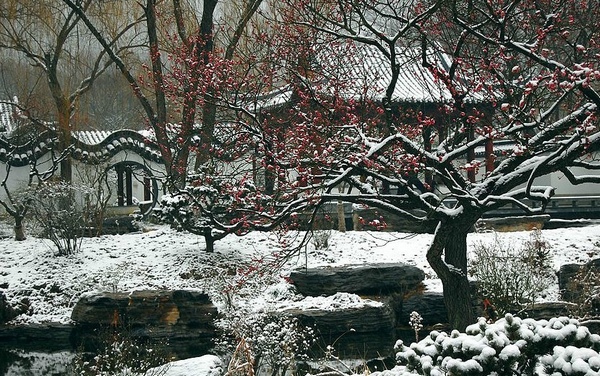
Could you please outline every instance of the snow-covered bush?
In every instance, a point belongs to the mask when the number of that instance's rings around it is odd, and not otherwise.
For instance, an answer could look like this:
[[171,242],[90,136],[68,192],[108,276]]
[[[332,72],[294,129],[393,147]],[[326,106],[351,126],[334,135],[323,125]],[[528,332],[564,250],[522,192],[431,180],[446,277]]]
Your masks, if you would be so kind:
[[521,319],[507,314],[495,323],[488,323],[484,318],[480,318],[478,323],[467,327],[465,334],[454,330],[450,335],[444,332],[433,331],[424,339],[407,347],[400,340],[396,345],[397,352],[396,359],[409,373],[399,373],[436,376],[451,375],[560,375],[586,376],[598,375],[600,371],[600,335],[593,334],[576,320],[563,317],[546,320]]
[[[280,302],[302,299],[293,290],[291,285],[284,281],[279,274],[276,264],[262,260],[256,260],[248,264],[235,266],[234,270],[207,268],[205,275],[210,285],[206,287],[212,299],[219,307],[220,317],[215,324],[222,334],[217,340],[217,348],[226,356],[230,356],[228,374],[256,374],[267,371],[272,375],[283,375],[294,367],[295,361],[305,357],[308,349],[314,342],[315,334],[312,328],[303,327],[297,319],[277,310]],[[205,273],[202,269],[198,273]]]
[[520,246],[505,243],[496,235],[492,244],[479,243],[474,246],[475,257],[471,264],[470,271],[478,281],[478,288],[482,296],[490,301],[501,315],[508,312],[519,309],[534,302],[554,281],[555,277],[548,243],[544,241],[539,230],[530,233],[530,239]]
[[51,241],[56,247],[59,255],[69,255],[79,251],[82,238],[96,222],[96,216],[99,209],[94,203],[86,198],[93,192],[91,188],[58,182],[39,187],[32,196],[31,206],[34,217],[42,229],[42,235]]
[[162,349],[165,344],[152,344],[136,339],[127,331],[114,331],[110,330],[102,334],[95,355],[82,351],[78,351],[71,364],[72,374],[84,376],[90,375],[99,376],[136,376],[140,375],[155,376],[165,375],[168,370],[168,354]]

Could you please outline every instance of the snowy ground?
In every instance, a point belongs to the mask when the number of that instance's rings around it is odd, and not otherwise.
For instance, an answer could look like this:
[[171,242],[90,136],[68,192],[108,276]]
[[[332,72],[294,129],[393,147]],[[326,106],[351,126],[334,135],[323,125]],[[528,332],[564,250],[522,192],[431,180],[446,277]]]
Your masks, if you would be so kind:
[[[54,248],[48,241],[31,236],[24,242],[15,242],[9,236],[0,240],[0,289],[13,305],[26,298],[30,307],[28,312],[17,317],[13,323],[69,322],[72,309],[81,294],[91,291],[130,291],[138,289],[205,289],[205,281],[192,277],[223,265],[237,265],[271,257],[281,251],[282,239],[273,234],[255,233],[242,237],[231,236],[216,244],[215,254],[203,253],[203,240],[199,237],[175,231],[166,226],[145,225],[144,232],[84,239],[81,252],[67,257],[56,256]],[[440,291],[442,286],[425,260],[425,251],[433,237],[427,234],[414,235],[401,233],[355,232],[340,233],[333,231],[329,234],[327,249],[316,249],[311,242],[304,252],[290,259],[280,273],[283,278],[289,269],[303,266],[360,264],[372,262],[402,262],[418,266],[425,271],[427,289]],[[543,231],[543,239],[549,243],[554,256],[555,269],[566,263],[583,263],[600,256],[600,224],[581,228],[569,228]],[[519,246],[530,238],[530,232],[499,233],[505,243]],[[469,244],[480,242],[488,243],[494,240],[493,233],[473,233],[468,236]],[[546,300],[557,300],[558,290],[556,286],[546,294]],[[319,305],[334,304],[321,297]],[[8,230],[0,228],[0,235],[11,235]],[[307,299],[306,304],[316,304],[314,299]],[[355,304],[356,300],[348,299],[349,304]]]
[[[13,304],[25,298],[29,300],[30,310],[15,319],[14,323],[69,322],[72,308],[82,293],[93,291],[128,291],[144,289],[195,289],[204,287],[203,282],[189,276],[210,265],[225,264],[236,264],[264,258],[281,251],[281,240],[271,234],[253,233],[243,237],[230,236],[217,243],[215,255],[203,252],[203,238],[172,230],[168,226],[146,225],[145,232],[83,239],[82,252],[69,256],[56,256],[54,248],[48,241],[30,236],[26,241],[16,242],[9,238],[0,239],[0,288]],[[316,250],[311,242],[306,251],[293,258],[285,265],[282,275],[291,268],[302,266],[361,264],[371,262],[402,262],[418,266],[425,271],[427,289],[441,290],[441,286],[425,259],[425,251],[433,236],[426,234],[413,235],[400,233],[354,232],[341,233],[332,231],[329,237],[329,248]],[[566,263],[583,263],[600,255],[600,224],[579,228],[544,230],[543,237],[550,245],[553,252],[555,269]],[[529,239],[530,232],[499,233],[504,242],[518,246]],[[473,233],[468,236],[469,243],[493,241],[494,233]],[[550,291],[546,299],[556,299],[556,291]]]

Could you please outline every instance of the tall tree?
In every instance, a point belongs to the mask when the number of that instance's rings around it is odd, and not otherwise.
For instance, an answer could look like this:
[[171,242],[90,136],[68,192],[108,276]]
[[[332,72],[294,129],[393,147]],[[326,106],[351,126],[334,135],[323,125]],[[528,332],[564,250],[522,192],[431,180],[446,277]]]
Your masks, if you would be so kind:
[[[20,54],[29,60],[30,64],[43,72],[55,107],[56,131],[58,135],[58,150],[67,150],[71,143],[72,125],[72,118],[76,111],[80,97],[90,89],[97,77],[103,73],[112,63],[103,50],[94,47],[87,49],[82,47],[93,41],[86,29],[80,25],[80,17],[73,11],[68,9],[58,0],[28,1],[19,1],[7,0],[0,5],[0,49],[9,49]],[[109,17],[102,17],[95,6],[97,2],[89,0],[81,2],[81,7],[107,25],[119,18]],[[66,181],[71,181],[71,158],[65,158],[61,164],[61,178]],[[118,31],[111,34],[109,44],[114,46],[117,41],[131,29],[133,23],[129,24]],[[82,58],[89,53],[96,55],[90,59]]]
[[[316,151],[311,163],[319,163],[323,178],[321,201],[341,200],[360,203],[418,221],[432,220],[437,222],[437,229],[427,252],[427,260],[442,281],[450,322],[454,328],[463,329],[473,321],[467,274],[467,233],[483,214],[507,204],[518,205],[527,214],[541,212],[555,191],[552,187],[536,185],[536,179],[559,170],[574,184],[600,181],[600,177],[589,173],[600,168],[593,157],[600,147],[598,116],[600,101],[596,81],[600,76],[598,64],[598,5],[595,1],[580,3],[569,1],[480,1],[390,0],[384,1],[307,0],[288,4],[297,10],[287,19],[288,23],[311,28],[336,41],[346,40],[363,53],[365,63],[356,63],[347,74],[356,76],[357,72],[375,72],[382,63],[386,74],[365,74],[360,82],[377,93],[374,83],[387,76],[387,83],[374,102],[384,116],[378,124],[370,125],[359,118],[342,120],[333,134],[305,113],[299,115],[303,126],[311,125],[327,136],[324,149]],[[395,105],[397,88],[419,72],[428,72],[439,91],[439,113],[447,116],[435,116],[421,112],[411,121],[398,115],[402,108]],[[484,161],[475,159],[475,149],[484,149],[499,140],[510,141],[512,146],[483,172]],[[336,101],[322,101],[336,92],[330,88],[320,95],[314,90],[308,92],[316,103],[328,105]],[[336,48],[322,49],[316,62],[329,61],[339,55]],[[425,172],[436,178],[437,187],[419,184],[416,178],[424,180]],[[336,193],[340,182],[351,188],[351,194]],[[349,103],[357,99],[347,92],[337,97]],[[577,177],[574,167],[584,167],[588,173]],[[415,71],[410,64],[418,64],[421,68]]]
[[[142,6],[145,17],[147,39],[145,43],[149,54],[149,85],[137,78],[134,72],[139,68],[127,64],[108,41],[103,31],[86,13],[86,9],[70,0],[63,2],[81,17],[132,87],[139,100],[162,151],[170,190],[175,191],[184,187],[189,166],[190,152],[195,150],[197,157],[196,167],[207,162],[210,156],[210,147],[214,137],[217,109],[215,99],[226,78],[225,74],[244,30],[260,5],[260,1],[254,0],[243,4],[244,11],[237,21],[226,46],[215,49],[215,23],[218,0],[203,0],[201,9],[194,9],[189,3],[178,0],[170,2],[147,0]],[[199,18],[189,17],[197,12],[202,12]],[[150,85],[150,92],[145,90]]]

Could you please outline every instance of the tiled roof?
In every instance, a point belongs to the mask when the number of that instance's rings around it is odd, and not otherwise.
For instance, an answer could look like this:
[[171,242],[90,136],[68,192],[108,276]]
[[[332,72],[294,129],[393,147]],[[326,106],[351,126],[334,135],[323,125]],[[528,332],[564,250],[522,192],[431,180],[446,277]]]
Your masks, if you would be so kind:
[[[450,92],[440,81],[435,79],[432,73],[421,65],[419,57],[420,51],[408,48],[397,52],[396,62],[399,67],[399,76],[392,95],[392,101],[399,102],[427,102],[432,103],[447,102],[452,99]],[[359,90],[365,87],[369,89],[365,96],[371,99],[383,96],[392,78],[392,73],[388,61],[379,50],[365,46],[357,49],[356,64],[352,66],[352,76],[357,77],[357,83]],[[430,52],[429,54],[434,62],[441,64],[448,62],[441,60],[443,56],[437,56]]]
[[[158,145],[138,132],[131,130],[121,130],[113,132],[99,131],[74,132],[72,157],[84,163],[95,164],[104,162],[121,151],[128,150],[136,153],[147,160],[162,163],[162,157]],[[57,145],[57,137],[55,132],[50,130],[42,133],[36,141],[23,145],[13,145],[6,139],[0,137],[0,162],[8,163],[14,166],[24,166],[46,154]]]
[[[330,68],[333,74],[343,81],[341,95],[351,98],[381,99],[385,94],[386,90],[392,79],[392,70],[389,59],[378,49],[369,45],[357,45],[344,57],[339,62],[337,67]],[[422,48],[406,47],[397,47],[395,61],[399,69],[399,75],[391,98],[393,102],[442,103],[450,102],[453,98],[450,91],[441,80],[437,79],[431,71],[422,65]],[[449,57],[432,49],[428,49],[426,53],[428,61],[443,71],[447,71],[452,63]],[[469,96],[466,100],[475,101],[482,100],[480,96]]]
[[[392,78],[392,73],[389,60],[381,51],[371,45],[358,45],[342,54],[323,48],[319,50],[315,59],[313,70],[320,76],[334,78],[327,81],[313,82],[313,87],[325,93],[333,93],[346,98],[379,100],[383,98]],[[399,75],[391,98],[393,102],[436,103],[447,103],[453,100],[451,93],[444,83],[436,78],[431,71],[421,64],[421,48],[399,48],[396,52],[396,62],[399,68]],[[257,103],[257,107],[266,110],[288,103],[292,96],[292,87],[288,85],[277,90],[264,94]],[[451,64],[449,57],[428,49],[427,54],[429,62],[446,71]],[[483,96],[469,93],[464,100],[472,102],[478,102],[483,100]]]
[[95,130],[91,131],[77,131],[73,132],[73,136],[81,142],[88,145],[94,145],[99,144],[107,138],[109,137],[112,132],[110,131]]

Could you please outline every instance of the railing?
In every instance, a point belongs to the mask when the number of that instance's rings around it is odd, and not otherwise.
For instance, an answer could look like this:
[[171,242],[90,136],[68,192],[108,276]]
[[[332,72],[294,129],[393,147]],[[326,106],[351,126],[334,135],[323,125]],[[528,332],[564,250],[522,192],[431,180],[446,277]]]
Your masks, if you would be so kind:
[[[553,218],[558,219],[599,218],[600,218],[600,196],[590,195],[583,195],[581,196],[556,196],[552,198],[544,213],[549,215]],[[521,208],[514,204],[505,206],[497,210],[486,213],[483,217],[513,216],[516,215],[526,215]],[[540,202],[524,201],[532,207],[540,207]]]

